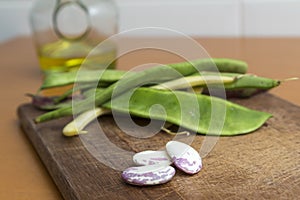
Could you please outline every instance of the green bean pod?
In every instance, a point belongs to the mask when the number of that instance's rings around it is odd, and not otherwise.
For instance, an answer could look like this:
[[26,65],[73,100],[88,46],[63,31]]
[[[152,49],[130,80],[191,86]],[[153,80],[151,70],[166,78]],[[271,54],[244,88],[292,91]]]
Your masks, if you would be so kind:
[[[42,85],[40,89],[42,90],[44,89],[63,86],[75,83],[75,81],[78,83],[86,83],[99,82],[100,86],[107,86],[121,79],[124,74],[129,72],[118,70],[112,70],[108,69],[106,70],[102,70],[101,76],[101,80],[99,80],[99,73],[95,73],[95,71],[91,70],[80,70],[80,76],[77,76],[77,71],[63,72],[50,73],[46,74]],[[214,71],[218,70],[222,72],[227,72],[246,73],[247,69],[247,63],[237,60],[221,58],[215,58],[211,59],[205,58],[207,59],[200,59],[193,61],[189,62],[185,62],[170,64],[169,66],[176,68],[180,67],[181,68],[194,66],[198,68],[202,71]],[[134,73],[133,71],[129,73]]]
[[[40,88],[41,90],[50,88],[63,86],[71,84],[74,84],[75,82],[82,83],[89,83],[98,82],[99,80],[99,73],[95,73],[95,71],[91,70],[81,70],[80,72],[80,76],[77,76],[77,71],[63,72],[49,73],[45,75],[42,85]],[[101,75],[101,83],[98,84],[105,84],[105,85],[113,83],[121,79],[122,77],[126,72],[126,71],[117,70],[113,70],[107,69],[108,70],[103,70],[100,71]],[[103,72],[102,74],[101,71]]]
[[180,63],[170,64],[170,66],[190,66],[190,65],[194,66],[199,70],[197,71],[202,71],[227,72],[244,74],[247,72],[248,68],[248,64],[245,62],[240,60],[224,58],[206,58],[204,59],[200,59],[189,62],[184,62]]
[[[135,90],[133,94],[126,93],[116,98],[109,102],[102,105],[104,108],[108,108],[121,113],[129,113],[132,115],[144,118],[150,118],[160,120],[165,120],[173,124],[183,127],[201,134],[217,135],[230,136],[249,133],[261,127],[271,115],[267,113],[253,110],[244,107],[222,99],[214,97],[210,97],[205,95],[197,95],[190,93],[179,91],[158,90],[149,88],[140,88]],[[222,113],[225,107],[225,113],[223,129],[222,127],[219,132],[210,126],[213,119],[212,110],[220,115],[224,114]],[[149,111],[152,106],[157,104],[161,105],[165,110],[166,115],[162,115],[160,110],[151,110],[151,116]],[[196,96],[198,105],[199,105],[197,110],[191,103]],[[130,99],[129,103],[126,99]]]
[[[224,88],[226,92],[226,96],[230,98],[230,97],[234,97],[245,98],[252,96],[259,93],[264,92],[280,85],[281,81],[269,78],[261,77],[255,75],[249,74],[226,73],[221,73],[223,77],[224,76],[232,77],[236,77],[236,81],[222,85],[209,85],[209,89],[215,89],[214,93],[218,94],[217,89],[220,88],[221,90]],[[204,72],[200,74],[203,75],[212,75],[215,73],[208,72]],[[202,93],[208,94],[209,93],[207,85]]]

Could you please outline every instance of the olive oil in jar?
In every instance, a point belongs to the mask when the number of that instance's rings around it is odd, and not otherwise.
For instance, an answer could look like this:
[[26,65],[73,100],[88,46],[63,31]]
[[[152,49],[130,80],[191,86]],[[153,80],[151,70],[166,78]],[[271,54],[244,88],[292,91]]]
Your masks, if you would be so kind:
[[98,47],[96,43],[83,40],[84,41],[76,41],[60,40],[53,43],[49,43],[41,47],[38,51],[39,58],[40,64],[42,71],[47,72],[52,72],[67,71],[76,70],[80,68],[78,67],[83,67],[87,69],[103,69],[108,68],[112,69],[115,68],[116,51],[116,47],[114,43],[109,41],[101,43]]
[[80,67],[84,67],[90,69],[95,69],[114,68],[116,56],[116,45],[108,39],[117,33],[118,27],[118,10],[113,0],[37,0],[33,5],[30,12],[30,21],[33,38],[40,63],[40,68],[44,73],[53,72],[76,70]]

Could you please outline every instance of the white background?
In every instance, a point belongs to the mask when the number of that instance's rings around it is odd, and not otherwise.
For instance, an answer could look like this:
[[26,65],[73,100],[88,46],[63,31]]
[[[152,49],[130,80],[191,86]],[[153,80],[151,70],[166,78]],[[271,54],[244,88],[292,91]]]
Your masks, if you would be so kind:
[[[115,0],[120,14],[119,30],[121,31],[133,28],[149,26],[164,27],[174,29],[192,36],[209,37],[296,37],[300,36],[300,0]],[[11,39],[20,35],[30,35],[30,30],[28,18],[31,6],[35,2],[32,0],[0,0],[0,42]]]

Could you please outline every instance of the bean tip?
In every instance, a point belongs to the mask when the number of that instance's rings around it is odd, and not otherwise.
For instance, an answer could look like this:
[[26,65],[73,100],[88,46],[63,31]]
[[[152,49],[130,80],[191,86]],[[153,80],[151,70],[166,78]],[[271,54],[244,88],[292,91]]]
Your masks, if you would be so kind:
[[36,117],[33,121],[37,124],[41,122],[41,119],[38,117]]
[[290,78],[289,78],[281,80],[282,82],[291,81],[299,80],[299,77],[292,77]]

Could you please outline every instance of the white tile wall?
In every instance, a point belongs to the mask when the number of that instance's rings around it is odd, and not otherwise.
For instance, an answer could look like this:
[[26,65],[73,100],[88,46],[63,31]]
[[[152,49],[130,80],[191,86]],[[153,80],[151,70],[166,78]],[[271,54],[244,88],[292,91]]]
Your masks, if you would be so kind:
[[145,26],[170,28],[184,33],[190,35],[213,36],[240,36],[240,23],[239,0],[195,0],[179,0],[161,1],[163,0],[142,1],[132,0],[128,3],[130,1],[119,0],[118,3],[120,10],[120,30],[124,30],[132,28],[136,28]]
[[300,36],[300,27],[299,23],[300,15],[300,0],[244,0],[243,11],[244,18],[243,25],[243,34],[246,36]]
[[[118,6],[120,13],[120,31],[141,27],[150,26],[168,28],[176,30],[192,36],[209,36],[216,37],[220,36],[231,37],[251,37],[296,36],[300,36],[300,25],[298,25],[298,19],[300,19],[300,0],[183,0],[115,0]],[[30,30],[28,20],[29,10],[34,0],[0,0],[0,42],[24,34],[30,34]],[[143,36],[148,34],[144,32]]]
[[28,19],[29,10],[32,2],[30,1],[16,1],[18,0],[10,1],[6,1],[0,0],[0,42],[21,35],[30,33],[30,31]]

